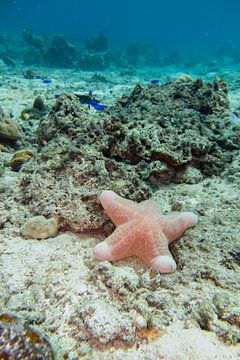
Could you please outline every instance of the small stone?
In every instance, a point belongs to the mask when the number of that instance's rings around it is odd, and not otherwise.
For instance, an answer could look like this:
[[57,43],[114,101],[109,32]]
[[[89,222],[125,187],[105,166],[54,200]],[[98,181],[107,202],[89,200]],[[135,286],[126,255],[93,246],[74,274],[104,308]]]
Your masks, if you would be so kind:
[[41,239],[45,239],[53,237],[57,235],[58,229],[58,223],[57,219],[53,218],[47,219],[43,216],[37,216],[30,218],[26,223],[21,229],[21,234],[26,238]]

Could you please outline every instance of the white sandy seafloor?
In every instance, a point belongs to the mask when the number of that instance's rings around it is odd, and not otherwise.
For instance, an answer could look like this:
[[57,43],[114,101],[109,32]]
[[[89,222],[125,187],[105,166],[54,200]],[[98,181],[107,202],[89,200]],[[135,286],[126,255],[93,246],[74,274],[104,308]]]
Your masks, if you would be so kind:
[[[188,230],[184,236],[174,244],[172,249],[179,268],[174,274],[161,276],[157,273],[146,268],[139,260],[132,258],[114,263],[96,261],[93,257],[92,249],[102,239],[69,233],[59,234],[55,237],[44,240],[23,239],[19,234],[19,229],[13,226],[0,231],[0,306],[3,311],[11,313],[25,319],[47,337],[55,350],[57,359],[93,359],[188,360],[240,360],[240,347],[222,339],[221,333],[228,332],[228,322],[219,320],[217,312],[211,315],[211,325],[209,331],[202,330],[197,320],[200,312],[211,311],[211,301],[219,296],[234,299],[236,313],[240,314],[240,278],[239,265],[228,269],[221,264],[222,256],[234,241],[240,243],[240,179],[212,178],[193,185],[182,184],[162,187],[156,192],[155,197],[167,214],[173,207],[191,211],[201,208],[199,224],[195,228]],[[0,105],[6,111],[10,111],[15,119],[19,119],[22,109],[31,105],[39,94],[50,107],[55,101],[54,95],[63,92],[86,92],[90,90],[102,97],[103,102],[111,105],[116,97],[129,90],[138,82],[146,83],[152,78],[160,78],[161,83],[185,73],[187,69],[169,68],[140,73],[130,78],[123,78],[116,72],[103,72],[106,78],[111,79],[109,83],[89,83],[92,72],[76,72],[68,70],[36,69],[38,73],[54,80],[48,86],[37,80],[28,80],[23,77],[23,69],[8,70],[4,64],[0,64]],[[0,187],[9,192],[9,211],[12,217],[18,218],[17,198],[19,190],[18,174],[8,169],[0,179]],[[240,91],[236,88],[230,92],[232,106],[240,106]],[[229,74],[223,67],[220,72],[230,82],[240,76],[240,68]],[[212,79],[217,73],[206,73],[205,69],[200,69],[206,79]],[[145,300],[152,297],[152,307]]]

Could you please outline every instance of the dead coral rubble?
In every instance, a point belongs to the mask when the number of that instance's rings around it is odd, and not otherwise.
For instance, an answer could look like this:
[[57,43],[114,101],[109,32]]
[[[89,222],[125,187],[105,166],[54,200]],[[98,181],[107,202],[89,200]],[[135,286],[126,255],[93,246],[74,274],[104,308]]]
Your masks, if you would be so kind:
[[0,359],[39,359],[54,360],[55,356],[50,344],[43,336],[35,330],[13,315],[4,313],[0,315]]
[[42,118],[38,131],[39,142],[48,146],[42,147],[38,155],[30,163],[25,165],[23,170],[25,174],[22,181],[23,195],[23,202],[29,203],[34,214],[59,216],[60,228],[76,231],[95,231],[105,228],[107,223],[98,200],[101,189],[112,189],[121,195],[138,201],[148,198],[158,186],[172,182],[181,183],[195,183],[208,176],[219,175],[227,170],[240,146],[240,126],[231,122],[226,82],[216,78],[213,83],[204,83],[201,79],[194,81],[188,78],[160,85],[151,85],[145,88],[137,84],[131,94],[120,98],[110,113],[90,113],[83,111],[77,97],[73,95],[63,94],[58,100],[46,119]]

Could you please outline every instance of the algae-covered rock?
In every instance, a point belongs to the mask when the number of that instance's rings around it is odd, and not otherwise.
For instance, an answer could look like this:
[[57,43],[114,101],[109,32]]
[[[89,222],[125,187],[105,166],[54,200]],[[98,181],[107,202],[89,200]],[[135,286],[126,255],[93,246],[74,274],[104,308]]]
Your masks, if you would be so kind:
[[22,131],[20,126],[15,120],[11,119],[8,115],[4,114],[4,113],[1,107],[0,108],[0,138],[10,140],[17,140],[21,138],[22,136]]
[[4,119],[0,124],[0,138],[11,140],[17,140],[21,138],[22,136],[22,134],[20,126],[15,120],[9,119]]
[[24,150],[23,150],[15,152],[13,156],[12,157],[11,162],[11,166],[12,170],[17,171],[19,171],[22,165],[28,161],[33,157],[33,151],[31,150],[26,150],[28,149]]
[[25,175],[22,180],[23,194],[23,201],[29,205],[35,214],[56,215],[59,219],[61,229],[70,229],[76,231],[109,231],[108,222],[99,203],[99,194],[104,189],[112,189],[120,195],[138,201],[148,198],[159,186],[173,182],[180,183],[195,183],[208,176],[222,174],[234,159],[235,154],[240,147],[240,127],[228,121],[229,106],[226,83],[216,78],[213,83],[205,83],[201,80],[184,79],[162,85],[152,85],[145,87],[138,85],[134,88],[131,94],[122,96],[109,113],[95,113],[83,111],[81,104],[77,96],[65,94],[61,95],[47,117],[41,120],[38,131],[39,142],[42,147],[39,153],[32,162],[24,166]]
[[34,79],[35,77],[35,72],[31,69],[27,69],[24,74],[24,78],[27,79]]
[[31,108],[26,108],[22,110],[21,114],[21,118],[24,120],[35,119],[39,119],[46,114],[48,110],[40,96],[39,96],[34,100],[33,105]]

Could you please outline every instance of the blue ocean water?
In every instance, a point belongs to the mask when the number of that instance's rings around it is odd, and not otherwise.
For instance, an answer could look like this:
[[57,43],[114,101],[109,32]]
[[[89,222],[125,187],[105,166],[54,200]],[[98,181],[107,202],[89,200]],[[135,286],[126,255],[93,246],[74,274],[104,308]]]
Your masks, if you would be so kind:
[[237,48],[240,41],[240,28],[239,24],[240,8],[240,2],[236,0],[171,0],[167,1],[157,0],[123,0],[119,1],[105,0],[100,1],[96,0],[89,1],[75,0],[0,0],[0,30],[18,33],[28,26],[38,34],[45,35],[62,34],[68,38],[80,41],[89,36],[103,32],[112,46],[126,46],[133,41],[146,41],[159,48],[161,52],[180,51],[187,53],[197,52],[204,53],[225,48]]

